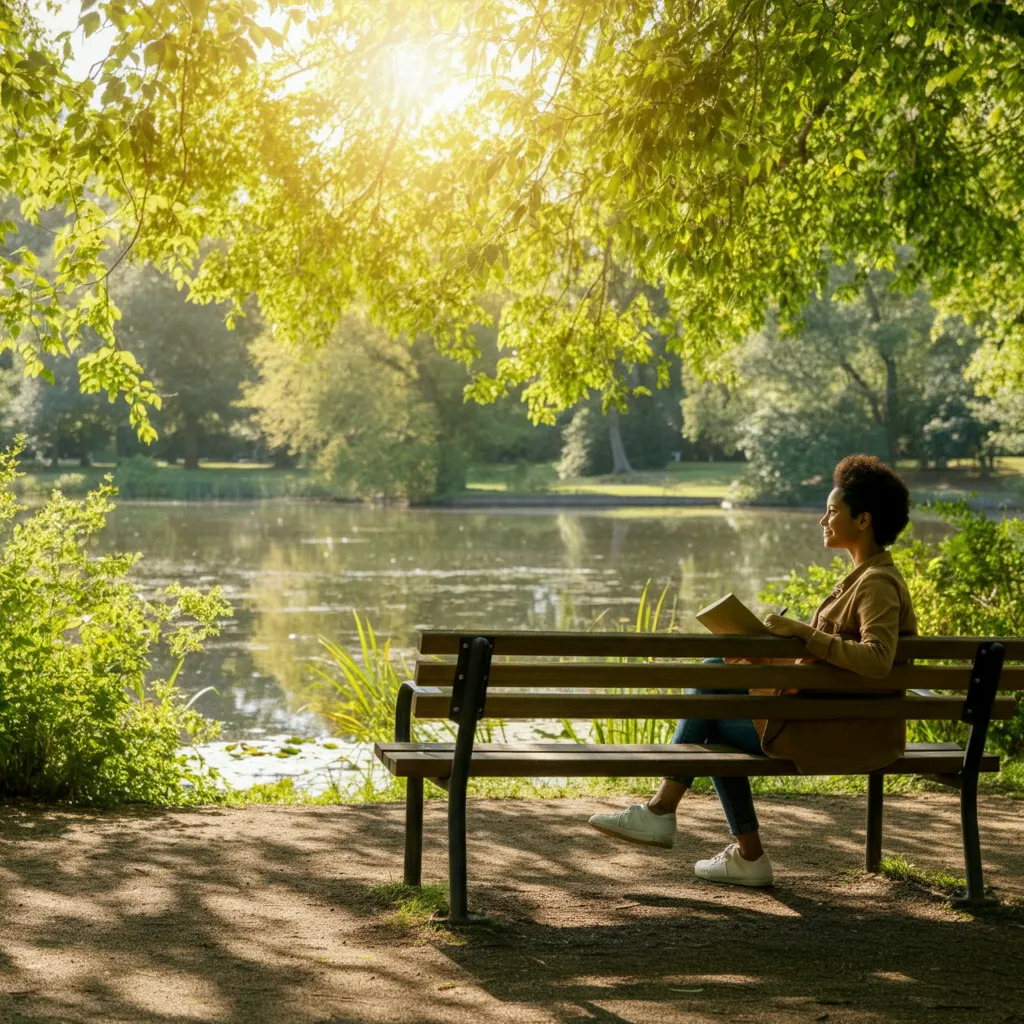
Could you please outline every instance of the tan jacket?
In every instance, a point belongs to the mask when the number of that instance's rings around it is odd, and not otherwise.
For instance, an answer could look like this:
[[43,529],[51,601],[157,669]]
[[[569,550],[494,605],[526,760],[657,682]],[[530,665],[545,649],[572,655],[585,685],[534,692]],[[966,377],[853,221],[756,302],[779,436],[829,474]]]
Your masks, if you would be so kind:
[[[887,677],[893,664],[898,637],[917,634],[917,625],[907,585],[887,550],[866,560],[837,585],[816,611],[811,623],[814,632],[805,644],[812,658],[800,661],[822,660],[856,674],[878,679]],[[793,760],[804,775],[871,771],[888,765],[905,752],[905,721],[878,719],[857,719],[844,721],[815,720],[799,721],[756,721],[764,752],[772,756]],[[871,691],[877,696],[901,695],[903,691]],[[859,693],[852,677],[849,693]]]

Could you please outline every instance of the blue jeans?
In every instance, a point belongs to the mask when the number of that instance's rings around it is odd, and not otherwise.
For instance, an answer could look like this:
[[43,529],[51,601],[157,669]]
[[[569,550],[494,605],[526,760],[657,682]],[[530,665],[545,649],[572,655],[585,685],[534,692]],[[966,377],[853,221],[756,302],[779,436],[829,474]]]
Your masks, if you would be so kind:
[[[728,745],[748,754],[763,756],[760,740],[752,721],[748,719],[699,720],[679,719],[672,741],[677,744],[718,743]],[[712,777],[711,781],[721,802],[732,836],[738,836],[757,832],[759,828],[749,781],[747,777]],[[685,694],[747,694],[744,690],[686,689]],[[694,778],[679,777],[671,779],[689,788]],[[705,659],[706,663],[718,663],[723,659]]]

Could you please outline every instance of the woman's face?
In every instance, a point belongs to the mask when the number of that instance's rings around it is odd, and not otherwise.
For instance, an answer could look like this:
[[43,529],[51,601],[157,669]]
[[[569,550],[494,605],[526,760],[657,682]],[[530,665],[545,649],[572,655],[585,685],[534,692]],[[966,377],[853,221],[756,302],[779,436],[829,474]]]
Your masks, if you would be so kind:
[[860,543],[863,539],[865,530],[870,528],[871,518],[870,513],[864,512],[855,518],[851,515],[849,506],[845,501],[840,490],[836,488],[829,494],[825,513],[820,521],[823,531],[824,546],[828,548],[849,548]]

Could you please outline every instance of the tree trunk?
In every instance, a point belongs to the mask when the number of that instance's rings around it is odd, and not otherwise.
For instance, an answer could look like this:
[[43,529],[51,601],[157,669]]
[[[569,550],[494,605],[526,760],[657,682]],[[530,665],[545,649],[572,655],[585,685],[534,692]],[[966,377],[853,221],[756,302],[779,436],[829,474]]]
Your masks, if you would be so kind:
[[183,423],[184,469],[198,469],[199,448],[198,425],[197,418],[190,416],[186,416]]
[[633,473],[623,442],[621,432],[620,415],[618,409],[612,405],[607,415],[613,465],[612,470],[613,474]]
[[285,469],[290,468],[290,456],[287,446],[282,445],[277,447],[273,450],[273,469]]
[[883,356],[886,367],[886,433],[889,463],[892,468],[896,469],[900,432],[900,417],[897,368],[895,357],[890,353]]

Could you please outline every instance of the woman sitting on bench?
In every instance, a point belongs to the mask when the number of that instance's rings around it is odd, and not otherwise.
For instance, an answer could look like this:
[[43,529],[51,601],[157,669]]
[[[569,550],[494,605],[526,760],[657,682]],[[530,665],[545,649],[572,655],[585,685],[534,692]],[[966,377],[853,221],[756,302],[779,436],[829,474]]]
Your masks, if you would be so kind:
[[[834,482],[821,523],[825,547],[848,550],[854,569],[821,603],[810,624],[770,614],[764,624],[776,635],[804,640],[811,660],[820,660],[871,678],[885,678],[892,667],[898,637],[918,632],[908,588],[887,549],[909,523],[910,492],[894,471],[873,456],[851,455],[842,460],[834,471]],[[747,753],[791,759],[804,774],[866,772],[887,766],[905,751],[905,722],[896,720],[814,721],[679,720],[672,742],[683,744],[723,743]],[[710,859],[696,861],[696,876],[712,881],[753,886],[772,885],[772,865],[762,846],[749,780],[745,777],[717,777],[712,779],[735,842]],[[671,848],[674,842],[677,808],[693,778],[664,778],[656,795],[646,804],[636,803],[621,812],[592,815],[590,825],[608,835],[642,845]],[[732,690],[686,690],[687,693],[746,693]]]

